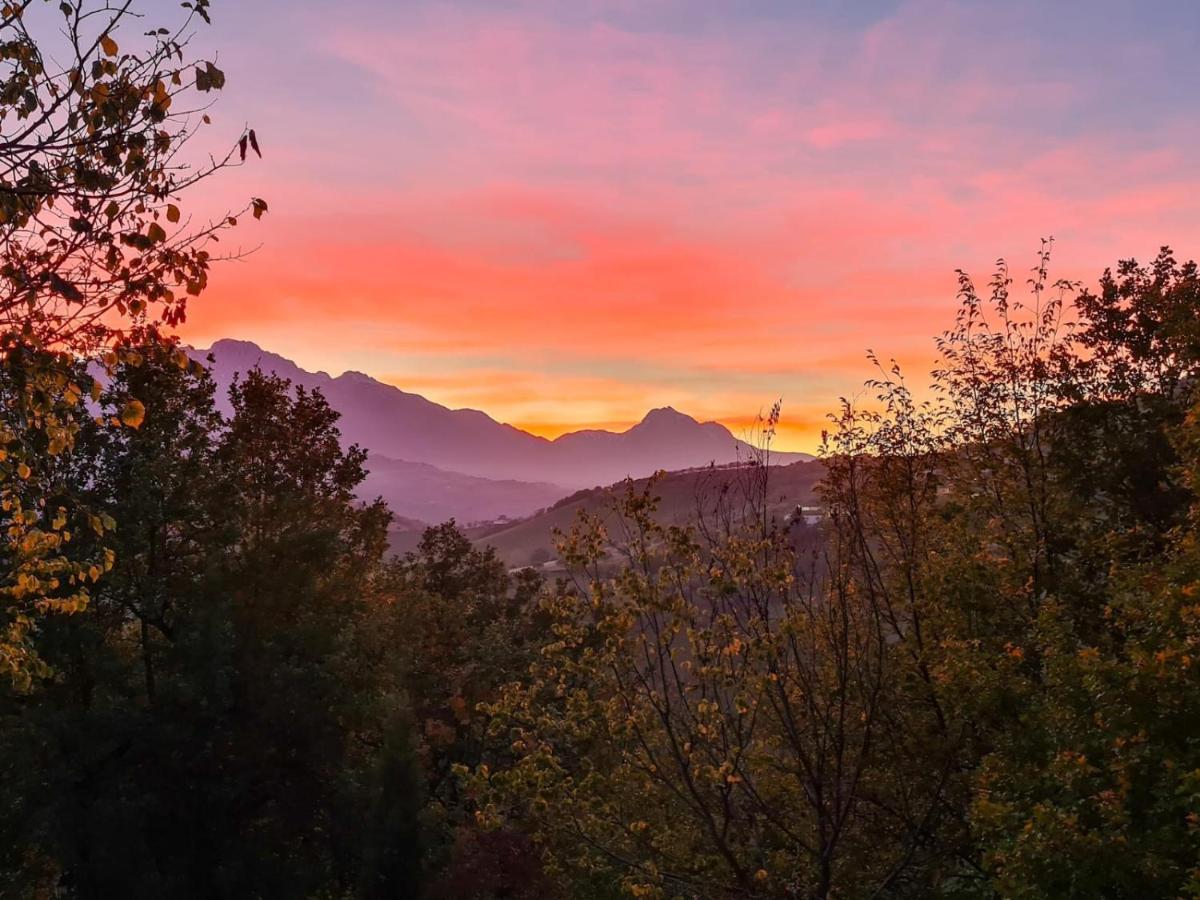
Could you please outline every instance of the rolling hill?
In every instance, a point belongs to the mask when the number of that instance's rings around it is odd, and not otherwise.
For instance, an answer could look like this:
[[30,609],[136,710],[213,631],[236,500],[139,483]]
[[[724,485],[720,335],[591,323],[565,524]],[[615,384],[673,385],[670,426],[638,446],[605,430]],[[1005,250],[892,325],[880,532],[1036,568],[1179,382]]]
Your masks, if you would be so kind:
[[[468,530],[468,534],[479,546],[492,546],[509,566],[537,564],[554,558],[554,530],[567,531],[581,512],[602,516],[613,535],[619,527],[612,509],[614,500],[628,485],[617,484],[610,487],[583,490],[561,500],[551,508],[518,522]],[[666,473],[660,476],[653,487],[653,494],[659,499],[657,517],[663,524],[686,524],[703,515],[712,515],[721,499],[738,504],[749,479],[762,472],[758,467],[728,466]],[[769,468],[768,472],[767,505],[769,512],[781,518],[798,507],[818,504],[814,489],[825,471],[821,462],[813,461]],[[648,479],[632,481],[633,490],[644,490]]]

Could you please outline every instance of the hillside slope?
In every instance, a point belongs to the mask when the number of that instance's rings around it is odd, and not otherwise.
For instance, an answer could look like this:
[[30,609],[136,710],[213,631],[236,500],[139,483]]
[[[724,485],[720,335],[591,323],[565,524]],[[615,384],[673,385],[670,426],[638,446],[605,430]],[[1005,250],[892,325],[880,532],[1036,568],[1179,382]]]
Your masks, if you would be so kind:
[[[511,566],[535,564],[554,558],[554,530],[567,531],[581,512],[602,516],[612,536],[619,535],[620,524],[612,511],[614,499],[629,486],[623,483],[606,488],[581,491],[562,500],[552,508],[522,521],[497,527],[474,529],[467,533],[479,546],[491,546]],[[667,473],[654,482],[653,495],[659,498],[657,519],[664,524],[683,524],[696,521],[699,516],[712,514],[720,501],[739,503],[755,470],[748,467],[711,468]],[[820,462],[813,461],[769,468],[767,502],[769,512],[781,518],[799,506],[816,505],[818,501],[814,491],[825,469]],[[640,491],[648,484],[647,478],[631,482],[633,489]]]

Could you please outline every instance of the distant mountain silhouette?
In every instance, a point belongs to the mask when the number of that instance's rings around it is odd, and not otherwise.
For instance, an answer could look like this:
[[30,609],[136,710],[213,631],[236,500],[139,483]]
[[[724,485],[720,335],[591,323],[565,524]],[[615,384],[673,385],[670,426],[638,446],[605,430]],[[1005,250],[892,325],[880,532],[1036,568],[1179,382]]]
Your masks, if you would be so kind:
[[528,516],[552,505],[564,496],[565,489],[554,484],[491,479],[441,469],[426,463],[396,460],[377,454],[370,454],[368,460],[369,473],[359,493],[366,498],[382,497],[395,515],[425,523],[440,523],[453,518],[461,525],[507,517],[513,519]]
[[[235,373],[258,367],[310,388],[319,388],[342,417],[340,425],[344,438],[390,460],[429,464],[443,470],[486,478],[538,483],[539,495],[548,483],[570,489],[610,484],[626,477],[644,477],[660,469],[676,470],[745,459],[753,452],[749,444],[734,437],[725,426],[714,422],[702,423],[669,407],[650,411],[641,422],[621,433],[598,430],[579,431],[549,440],[496,421],[479,410],[448,408],[355,371],[334,377],[324,372],[308,372],[291,361],[250,342],[225,339],[192,353],[198,360],[213,355],[212,370],[222,396]],[[782,464],[813,458],[808,454],[772,453],[772,461]]]

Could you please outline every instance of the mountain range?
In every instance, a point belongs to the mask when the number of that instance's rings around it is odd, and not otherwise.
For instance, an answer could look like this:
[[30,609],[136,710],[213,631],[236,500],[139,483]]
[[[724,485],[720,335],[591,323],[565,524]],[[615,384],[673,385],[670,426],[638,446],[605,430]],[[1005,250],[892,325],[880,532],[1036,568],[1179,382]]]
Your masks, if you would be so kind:
[[[339,425],[345,441],[367,448],[370,473],[364,493],[384,496],[398,515],[431,523],[453,517],[462,521],[526,515],[578,489],[647,476],[660,469],[669,471],[747,460],[755,449],[717,422],[701,422],[670,407],[651,410],[640,422],[623,432],[586,429],[550,440],[497,421],[480,410],[449,408],[353,370],[337,376],[305,370],[292,361],[248,341],[222,339],[207,348],[191,350],[193,357],[208,364],[223,402],[234,375],[259,367],[321,393],[341,415]],[[771,462],[781,464],[812,459],[808,454],[771,452]]]

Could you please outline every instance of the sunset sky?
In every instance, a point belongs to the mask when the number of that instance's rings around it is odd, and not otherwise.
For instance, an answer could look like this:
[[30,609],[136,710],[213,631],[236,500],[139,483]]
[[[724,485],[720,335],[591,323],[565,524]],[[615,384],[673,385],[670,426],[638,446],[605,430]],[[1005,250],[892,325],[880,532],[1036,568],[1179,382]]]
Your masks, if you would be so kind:
[[928,367],[934,336],[953,316],[956,266],[986,279],[997,256],[1031,267],[1042,235],[1057,238],[1055,276],[1091,279],[1121,256],[1149,257],[1165,242],[1184,256],[1200,255],[1200,2],[713,2],[709,0],[590,0],[432,3],[373,0],[220,0],[197,49],[216,53],[229,81],[203,139],[215,142],[248,122],[257,129],[266,158],[205,187],[233,203],[250,194],[267,198],[272,212],[237,236],[260,250],[217,271],[183,332],[196,345],[224,336],[251,339],[312,369],[359,370],[444,404],[480,408],[499,419],[548,436],[582,427],[625,427],[662,404],[741,429],[758,411],[784,398],[783,448],[813,450],[826,411],[870,374],[863,353],[869,347],[916,370]]

